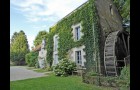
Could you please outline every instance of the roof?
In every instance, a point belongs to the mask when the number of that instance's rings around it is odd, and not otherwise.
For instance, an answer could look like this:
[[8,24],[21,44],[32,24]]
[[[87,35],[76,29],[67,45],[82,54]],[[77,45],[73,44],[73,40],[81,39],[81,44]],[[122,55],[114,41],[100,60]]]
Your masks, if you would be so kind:
[[42,44],[38,45],[34,48],[33,47],[32,51],[39,51],[41,49],[41,45]]

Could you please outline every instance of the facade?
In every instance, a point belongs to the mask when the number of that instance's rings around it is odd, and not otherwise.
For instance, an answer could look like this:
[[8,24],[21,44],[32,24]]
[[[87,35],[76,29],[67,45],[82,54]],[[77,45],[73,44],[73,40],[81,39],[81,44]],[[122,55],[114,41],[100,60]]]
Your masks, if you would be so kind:
[[[52,56],[52,65],[54,66],[60,62],[58,61],[64,58],[68,58],[76,63],[76,65],[80,65],[81,66],[86,67],[87,72],[90,71],[95,71],[104,74],[108,74],[104,72],[108,70],[104,67],[108,67],[106,64],[109,63],[109,65],[113,65],[113,67],[116,67],[116,64],[114,64],[117,60],[116,61],[115,57],[119,57],[119,54],[115,54],[117,50],[113,48],[119,48],[117,44],[115,43],[119,43],[118,38],[118,36],[121,36],[120,34],[124,34],[125,39],[121,41],[123,42],[128,41],[130,41],[126,39],[129,35],[122,32],[120,31],[123,31],[122,23],[122,19],[115,6],[112,0],[89,0],[83,4],[66,16],[59,21],[53,26],[50,29],[50,33],[49,31],[50,36],[48,42],[47,51],[48,55],[47,56],[50,60]],[[112,59],[109,59],[112,63],[108,62],[106,63],[106,51],[104,51],[108,46],[105,44],[109,42],[111,43],[113,42],[112,46],[108,49],[106,50],[114,50],[111,55],[114,55]],[[112,36],[117,38],[113,39],[107,39]],[[126,46],[124,47],[129,49],[129,45],[124,45]],[[123,56],[123,58],[127,57],[129,55],[128,54]],[[124,38],[120,37],[120,40]],[[53,54],[51,56],[50,52],[51,53]],[[110,58],[110,56],[107,57],[108,58]],[[105,41],[108,40],[110,41]],[[126,43],[129,44],[128,42]],[[52,46],[54,47],[49,47]]]
[[46,64],[46,57],[47,51],[45,49],[46,44],[45,40],[42,40],[41,49],[39,52],[38,59],[40,69],[41,68],[45,68]]

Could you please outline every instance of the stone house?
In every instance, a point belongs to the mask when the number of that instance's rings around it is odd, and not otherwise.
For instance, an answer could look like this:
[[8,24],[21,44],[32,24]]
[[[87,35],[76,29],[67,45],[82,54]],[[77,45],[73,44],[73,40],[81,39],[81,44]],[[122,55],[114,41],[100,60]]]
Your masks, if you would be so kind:
[[75,62],[77,64],[75,65],[80,65],[87,68],[87,72],[92,70],[103,74],[116,76],[119,75],[120,71],[117,67],[122,67],[125,65],[124,60],[126,57],[130,56],[129,49],[129,45],[130,37],[128,32],[124,30],[121,16],[112,0],[89,0],[77,8],[69,14],[56,23],[55,25],[50,28],[50,33],[54,32],[53,33],[53,37],[51,37],[54,43],[49,45],[53,46],[52,50],[52,54],[53,53],[52,57],[53,59],[52,64],[53,66],[59,63],[59,60],[66,57]]

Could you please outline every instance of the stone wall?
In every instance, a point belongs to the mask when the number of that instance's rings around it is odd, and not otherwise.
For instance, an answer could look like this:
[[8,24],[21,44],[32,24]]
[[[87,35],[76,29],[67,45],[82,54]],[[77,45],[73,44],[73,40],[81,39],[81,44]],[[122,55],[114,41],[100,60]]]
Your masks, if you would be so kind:
[[[97,11],[99,22],[100,30],[100,34],[99,34],[100,36],[99,41],[100,47],[99,45],[100,49],[99,47],[100,51],[100,66],[104,66],[104,48],[106,37],[107,37],[109,33],[119,30],[120,30],[124,29],[122,27],[122,19],[120,15],[119,14],[117,9],[113,3],[113,1],[111,0],[95,0],[95,4]],[[102,68],[101,72],[104,73],[104,68]]]

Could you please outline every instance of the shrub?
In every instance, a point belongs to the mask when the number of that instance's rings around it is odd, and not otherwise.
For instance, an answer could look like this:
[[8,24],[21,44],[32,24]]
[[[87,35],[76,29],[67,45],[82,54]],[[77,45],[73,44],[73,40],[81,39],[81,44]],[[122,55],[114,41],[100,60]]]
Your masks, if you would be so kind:
[[129,66],[125,66],[121,71],[121,75],[119,76],[119,80],[116,82],[120,85],[118,86],[129,87],[130,85],[130,66],[128,65]]
[[[129,66],[125,66],[121,71],[121,75],[118,77],[111,77],[113,76],[107,77],[102,77],[101,75],[99,79],[98,73],[92,72],[92,71],[87,73],[83,78],[83,82],[93,84],[105,86],[117,87],[118,89],[118,87],[121,88],[127,88],[125,89],[130,88],[130,66],[128,65]],[[122,90],[126,90],[124,89],[119,89]]]
[[58,64],[54,67],[54,71],[56,76],[64,76],[71,75],[73,70],[77,69],[76,68],[76,64],[68,59],[66,58],[62,59],[59,63],[60,64]]
[[36,60],[35,67],[35,68],[39,68],[39,64],[38,60]]
[[118,86],[116,84],[116,79],[117,81],[118,77],[114,77],[110,76],[109,77],[105,77],[104,80],[104,82],[105,80],[107,84],[108,82],[108,86],[112,86],[110,87],[114,86]]
[[15,65],[25,65],[25,53],[21,52],[17,53],[18,52],[10,52],[10,59],[14,64]]
[[47,65],[45,69],[47,70],[45,71],[52,71],[54,69],[52,67],[48,66]]
[[90,76],[98,76],[98,73],[91,71],[92,72],[88,72],[87,75]]
[[29,67],[35,67],[36,66],[37,68],[37,62],[38,56],[38,52],[31,52],[27,54],[26,54],[25,58],[26,62]]

